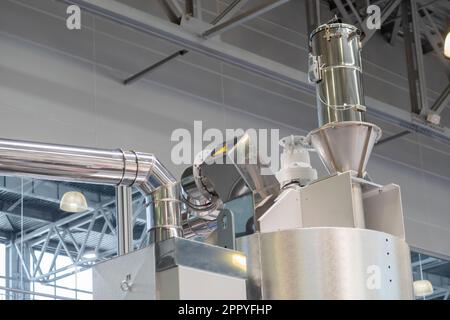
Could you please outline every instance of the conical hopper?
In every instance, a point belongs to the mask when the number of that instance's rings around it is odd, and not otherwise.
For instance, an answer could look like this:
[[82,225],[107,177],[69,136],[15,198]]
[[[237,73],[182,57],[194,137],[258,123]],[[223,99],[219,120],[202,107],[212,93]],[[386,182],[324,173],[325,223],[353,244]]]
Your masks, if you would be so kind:
[[363,122],[346,121],[327,124],[309,133],[308,138],[312,145],[316,150],[324,163],[332,174],[352,170],[357,172],[359,177],[364,176],[367,163],[374,145],[381,136],[381,129],[374,124]]

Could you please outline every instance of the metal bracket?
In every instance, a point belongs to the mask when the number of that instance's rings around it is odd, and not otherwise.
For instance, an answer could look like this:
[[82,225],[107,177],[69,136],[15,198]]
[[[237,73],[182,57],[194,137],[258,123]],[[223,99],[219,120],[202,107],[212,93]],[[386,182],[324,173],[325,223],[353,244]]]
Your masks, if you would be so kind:
[[122,291],[127,292],[131,291],[132,289],[133,283],[131,281],[131,274],[127,274],[124,280],[121,282],[120,287]]
[[381,140],[380,139],[376,145],[377,146],[378,146],[385,143],[395,139],[399,138],[408,134],[411,133],[410,131],[406,130],[390,136]]
[[189,51],[188,50],[183,50],[185,49],[178,51],[167,57],[154,64],[135,74],[124,80],[122,84],[127,85],[137,80],[143,76],[147,73],[157,68],[179,56],[185,55]]
[[313,83],[317,83],[321,81],[322,79],[322,74],[320,64],[320,56],[315,56],[310,53],[308,59],[308,64],[309,68],[308,71],[308,75],[309,81]]
[[217,218],[217,245],[226,248],[234,250],[236,245],[235,244],[235,233],[234,216],[232,212],[228,209],[224,209],[220,211],[220,212]]
[[206,39],[222,33],[246,22],[267,12],[289,1],[290,0],[266,0],[265,2],[252,8],[245,12],[234,17],[233,17],[226,21],[216,25],[205,31],[201,36]]

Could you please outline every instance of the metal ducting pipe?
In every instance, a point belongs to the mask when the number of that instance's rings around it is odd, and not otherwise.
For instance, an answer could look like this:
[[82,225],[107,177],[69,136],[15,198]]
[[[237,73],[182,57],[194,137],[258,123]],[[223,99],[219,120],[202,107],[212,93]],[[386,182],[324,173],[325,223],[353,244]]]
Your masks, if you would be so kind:
[[71,181],[122,186],[134,186],[140,188],[144,194],[149,194],[159,186],[177,181],[172,175],[159,161],[154,155],[132,151],[99,149],[20,141],[0,139],[0,173],[7,175],[19,175],[48,180]]
[[[177,182],[175,178],[153,154],[144,153],[132,151],[89,148],[31,142],[0,139],[0,174],[24,176],[46,180],[69,181],[131,187],[137,187],[144,194],[151,198],[159,194],[157,190],[163,186],[169,186]],[[151,230],[162,228],[171,230],[170,236],[182,236],[182,232],[179,205],[177,210],[165,210],[163,215],[156,217],[151,217],[148,221],[158,221],[158,226],[147,226]],[[153,215],[159,213],[150,206],[147,209],[147,215]],[[174,194],[173,197],[178,198],[179,194]]]

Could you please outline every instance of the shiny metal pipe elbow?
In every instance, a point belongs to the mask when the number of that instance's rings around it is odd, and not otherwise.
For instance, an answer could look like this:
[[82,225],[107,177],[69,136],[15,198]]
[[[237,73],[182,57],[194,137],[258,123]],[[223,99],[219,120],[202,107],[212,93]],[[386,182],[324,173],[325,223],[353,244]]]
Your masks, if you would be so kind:
[[0,174],[24,176],[40,179],[63,181],[71,181],[119,186],[136,187],[145,195],[153,200],[149,209],[148,207],[149,224],[148,228],[152,238],[158,241],[168,238],[182,236],[180,189],[176,179],[162,163],[152,154],[131,151],[90,148],[0,139]]
[[148,195],[152,194],[152,192],[160,186],[175,183],[177,180],[163,164],[157,159],[155,155],[146,153],[135,152],[137,166],[136,171],[136,177],[135,181],[133,185],[139,188],[143,194]]

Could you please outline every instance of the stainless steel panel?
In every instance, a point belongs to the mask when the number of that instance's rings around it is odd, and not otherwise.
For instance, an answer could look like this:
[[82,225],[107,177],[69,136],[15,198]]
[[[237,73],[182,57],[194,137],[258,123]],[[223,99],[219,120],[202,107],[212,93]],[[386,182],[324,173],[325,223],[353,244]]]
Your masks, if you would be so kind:
[[237,250],[241,251],[246,253],[247,259],[247,298],[251,300],[258,300],[262,298],[261,277],[261,262],[260,243],[259,232],[254,234],[236,239],[236,244]]
[[158,294],[157,299],[166,300],[231,300],[246,300],[246,280],[241,278],[233,277],[203,270],[180,266],[162,271],[156,273],[156,282],[158,290]]
[[369,229],[388,233],[405,240],[405,231],[400,186],[393,184],[388,185],[378,187],[363,193],[363,200],[366,228]]
[[246,272],[245,255],[240,252],[219,247],[195,241],[179,238],[173,238],[156,244],[156,270],[161,271],[180,266],[184,266],[193,268],[222,274],[242,278],[246,278]]
[[346,173],[334,176],[312,183],[304,188],[300,189],[300,211],[296,215],[301,216],[302,226],[307,228],[318,227],[355,227],[354,211],[355,211],[351,186],[352,186],[351,174],[347,171]]
[[[388,234],[371,230],[348,228],[304,228],[260,234],[262,294],[262,299],[412,299],[413,295],[409,248],[405,241]],[[252,251],[247,251],[243,245],[242,249],[250,255]]]
[[141,299],[152,300],[156,299],[155,263],[154,244],[143,249],[121,256],[112,259],[98,264],[93,267],[93,300],[112,300]]
[[362,228],[364,229],[366,227],[365,222],[365,214],[362,195],[362,188],[361,184],[357,182],[354,182],[351,184],[352,192],[353,216],[354,224],[356,228]]
[[[205,299],[214,299],[225,298],[244,299],[246,295],[245,290],[245,282],[247,278],[245,254],[239,252],[180,238],[173,238],[115,258],[98,264],[93,267],[93,289],[94,299],[153,299],[168,298],[195,299],[201,297]],[[196,279],[203,282],[195,287]],[[167,273],[174,276],[166,278]]]

